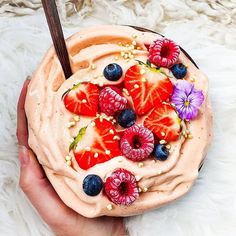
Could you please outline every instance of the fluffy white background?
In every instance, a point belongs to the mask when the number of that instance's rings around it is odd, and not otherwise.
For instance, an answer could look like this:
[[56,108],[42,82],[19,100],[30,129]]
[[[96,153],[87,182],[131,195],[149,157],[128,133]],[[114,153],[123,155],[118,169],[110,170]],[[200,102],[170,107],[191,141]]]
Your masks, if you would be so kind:
[[[159,235],[169,236],[190,235],[215,236],[236,235],[236,160],[235,156],[236,138],[236,35],[235,25],[236,5],[235,0],[213,1],[172,0],[160,1],[155,0],[137,1],[102,1],[86,1],[79,14],[67,20],[64,5],[65,1],[59,1],[61,14],[64,21],[64,27],[65,35],[68,36],[85,26],[99,24],[134,24],[158,30],[173,39],[185,48],[195,60],[201,69],[208,75],[210,82],[210,93],[214,114],[214,139],[207,158],[199,177],[191,192],[180,200],[170,205],[143,215],[129,218],[127,224],[131,236]],[[51,42],[44,16],[41,10],[34,12],[30,6],[25,13],[34,13],[30,16],[18,17],[0,16],[0,236],[32,236],[53,235],[37,214],[18,187],[19,165],[17,158],[17,145],[15,136],[16,116],[16,105],[21,86],[27,75],[31,74],[36,67]],[[10,0],[0,1],[0,15],[12,15],[9,9],[18,14],[24,14],[25,8],[15,8],[6,4]],[[17,2],[31,2],[28,0],[22,1]],[[35,0],[35,5],[40,2]]]

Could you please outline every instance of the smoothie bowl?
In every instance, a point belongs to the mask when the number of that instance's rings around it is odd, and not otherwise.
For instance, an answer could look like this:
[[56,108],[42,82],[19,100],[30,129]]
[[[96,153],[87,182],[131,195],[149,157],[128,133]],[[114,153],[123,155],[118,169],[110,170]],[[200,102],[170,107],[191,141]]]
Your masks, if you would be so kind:
[[29,145],[35,153],[49,180],[64,203],[77,212],[87,217],[96,217],[104,215],[113,216],[128,216],[140,214],[146,211],[160,207],[177,199],[189,191],[198,175],[198,171],[205,158],[212,134],[212,113],[208,98],[208,81],[206,77],[197,67],[189,56],[173,41],[152,32],[144,32],[128,26],[99,26],[85,29],[67,39],[67,46],[73,75],[66,81],[57,57],[53,48],[49,50],[33,76],[29,86],[26,101],[26,113],[28,121],[29,135]]

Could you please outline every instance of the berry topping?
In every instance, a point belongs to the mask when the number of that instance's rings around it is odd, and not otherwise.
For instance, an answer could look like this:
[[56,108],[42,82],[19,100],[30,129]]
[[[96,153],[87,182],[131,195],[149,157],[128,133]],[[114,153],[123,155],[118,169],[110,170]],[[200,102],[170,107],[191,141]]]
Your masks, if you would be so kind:
[[98,101],[99,91],[96,85],[93,84],[88,82],[84,82],[75,85],[70,89],[66,91],[66,92],[63,96],[64,104],[67,110],[78,115],[95,116],[98,109]]
[[187,72],[187,67],[181,63],[173,65],[170,69],[172,73],[175,77],[177,79],[182,79],[186,76]]
[[121,66],[115,63],[114,63],[107,65],[104,69],[103,74],[106,79],[110,81],[116,81],[120,79],[123,73]]
[[101,191],[103,187],[103,183],[102,179],[99,176],[92,174],[88,175],[87,175],[83,181],[83,189],[86,194],[90,196],[94,196],[98,195]]
[[136,115],[134,111],[131,109],[128,108],[122,111],[121,112],[118,116],[117,119],[118,124],[124,128],[126,128],[130,127],[135,124],[136,119]]
[[163,39],[159,39],[155,41],[150,45],[149,50],[149,61],[158,67],[166,67],[168,68],[175,64],[178,58],[180,52],[180,48],[171,40],[164,38]]
[[171,95],[173,90],[173,86],[170,80],[164,75],[154,68],[145,67],[145,69],[140,65],[134,65],[127,70],[124,80],[125,86],[132,98],[134,105],[135,110],[138,115],[144,115],[160,102],[165,101],[169,99]]
[[121,205],[129,205],[133,203],[138,197],[139,195],[137,183],[134,175],[130,172],[124,169],[118,169],[112,173],[110,177],[108,177],[105,183],[105,191],[108,197],[113,203]]
[[99,105],[102,112],[109,116],[113,115],[117,112],[125,109],[127,103],[127,99],[119,94],[116,90],[110,87],[105,87],[105,88],[101,90],[99,97]]
[[159,139],[164,140],[168,142],[176,140],[179,136],[180,132],[180,120],[175,110],[171,105],[167,104],[159,104],[158,106],[153,109],[149,115],[145,118],[144,122],[144,126],[151,130]]
[[153,152],[154,155],[157,160],[164,161],[168,158],[169,154],[169,150],[167,149],[165,145],[160,144],[156,144],[158,145],[155,145]]
[[120,142],[120,147],[121,151],[125,157],[133,161],[140,161],[145,159],[152,153],[154,146],[154,136],[152,132],[148,129],[140,125],[134,125],[126,130],[125,131]]
[[92,121],[88,126],[81,128],[77,136],[74,140],[70,146],[70,150],[73,149],[76,160],[78,164],[81,168],[86,170],[97,164],[105,162],[121,154],[119,147],[119,141],[113,137],[117,137],[116,131],[111,122],[101,117]]

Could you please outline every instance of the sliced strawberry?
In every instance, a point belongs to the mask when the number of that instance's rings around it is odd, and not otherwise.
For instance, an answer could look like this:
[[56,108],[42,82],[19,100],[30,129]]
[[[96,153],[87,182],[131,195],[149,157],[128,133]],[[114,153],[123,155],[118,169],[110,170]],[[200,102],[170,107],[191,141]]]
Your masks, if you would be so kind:
[[64,98],[64,102],[66,109],[78,115],[95,116],[98,109],[98,104],[99,90],[97,86],[91,83],[87,82],[83,82],[76,85],[75,85],[65,93]]
[[176,140],[179,137],[180,133],[180,120],[175,110],[171,105],[167,104],[159,104],[158,106],[153,109],[149,115],[145,118],[144,122],[144,126],[151,130],[158,138],[162,140],[166,140],[168,142]]
[[165,76],[156,68],[145,67],[145,74],[141,73],[143,68],[141,65],[134,65],[127,70],[124,81],[125,86],[132,98],[137,115],[144,115],[149,111],[157,104],[170,98],[172,94],[173,90],[173,86],[170,80]]
[[116,137],[117,137],[116,130],[111,122],[103,118],[97,118],[92,121],[89,125],[80,129],[79,133],[72,144],[70,146],[70,150],[73,149],[76,160],[78,164],[81,168],[86,170],[97,164],[105,162],[121,154],[119,147],[119,142]]

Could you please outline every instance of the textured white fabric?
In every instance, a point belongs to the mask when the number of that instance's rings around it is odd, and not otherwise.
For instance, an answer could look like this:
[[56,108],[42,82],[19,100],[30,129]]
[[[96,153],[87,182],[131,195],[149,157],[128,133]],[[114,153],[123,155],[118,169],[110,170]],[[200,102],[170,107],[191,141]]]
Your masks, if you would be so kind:
[[[64,25],[65,36],[68,36],[77,31],[82,27],[98,24],[133,24],[157,30],[176,41],[185,48],[195,60],[201,69],[208,75],[210,82],[210,95],[214,112],[214,130],[215,136],[206,161],[197,182],[190,193],[180,200],[170,205],[143,215],[127,219],[127,224],[131,236],[160,235],[168,236],[191,235],[213,236],[236,235],[236,187],[235,183],[236,173],[236,161],[234,148],[236,143],[236,65],[236,29],[235,24],[236,0],[210,1],[175,0],[155,1],[124,1],[120,0],[114,1],[83,1],[79,7],[81,11],[70,18],[66,18],[65,1],[60,0],[58,2]],[[0,236],[32,236],[53,235],[34,210],[18,187],[19,169],[15,136],[16,116],[16,104],[20,89],[25,78],[33,72],[51,42],[45,19],[41,10],[36,11],[31,9],[39,7],[39,0],[24,0],[26,7],[19,8],[14,12],[18,14],[27,9],[34,15],[21,17],[0,17],[0,156]],[[6,8],[8,0],[0,0],[0,14],[5,15],[10,12]],[[15,1],[20,5],[21,0]]]

